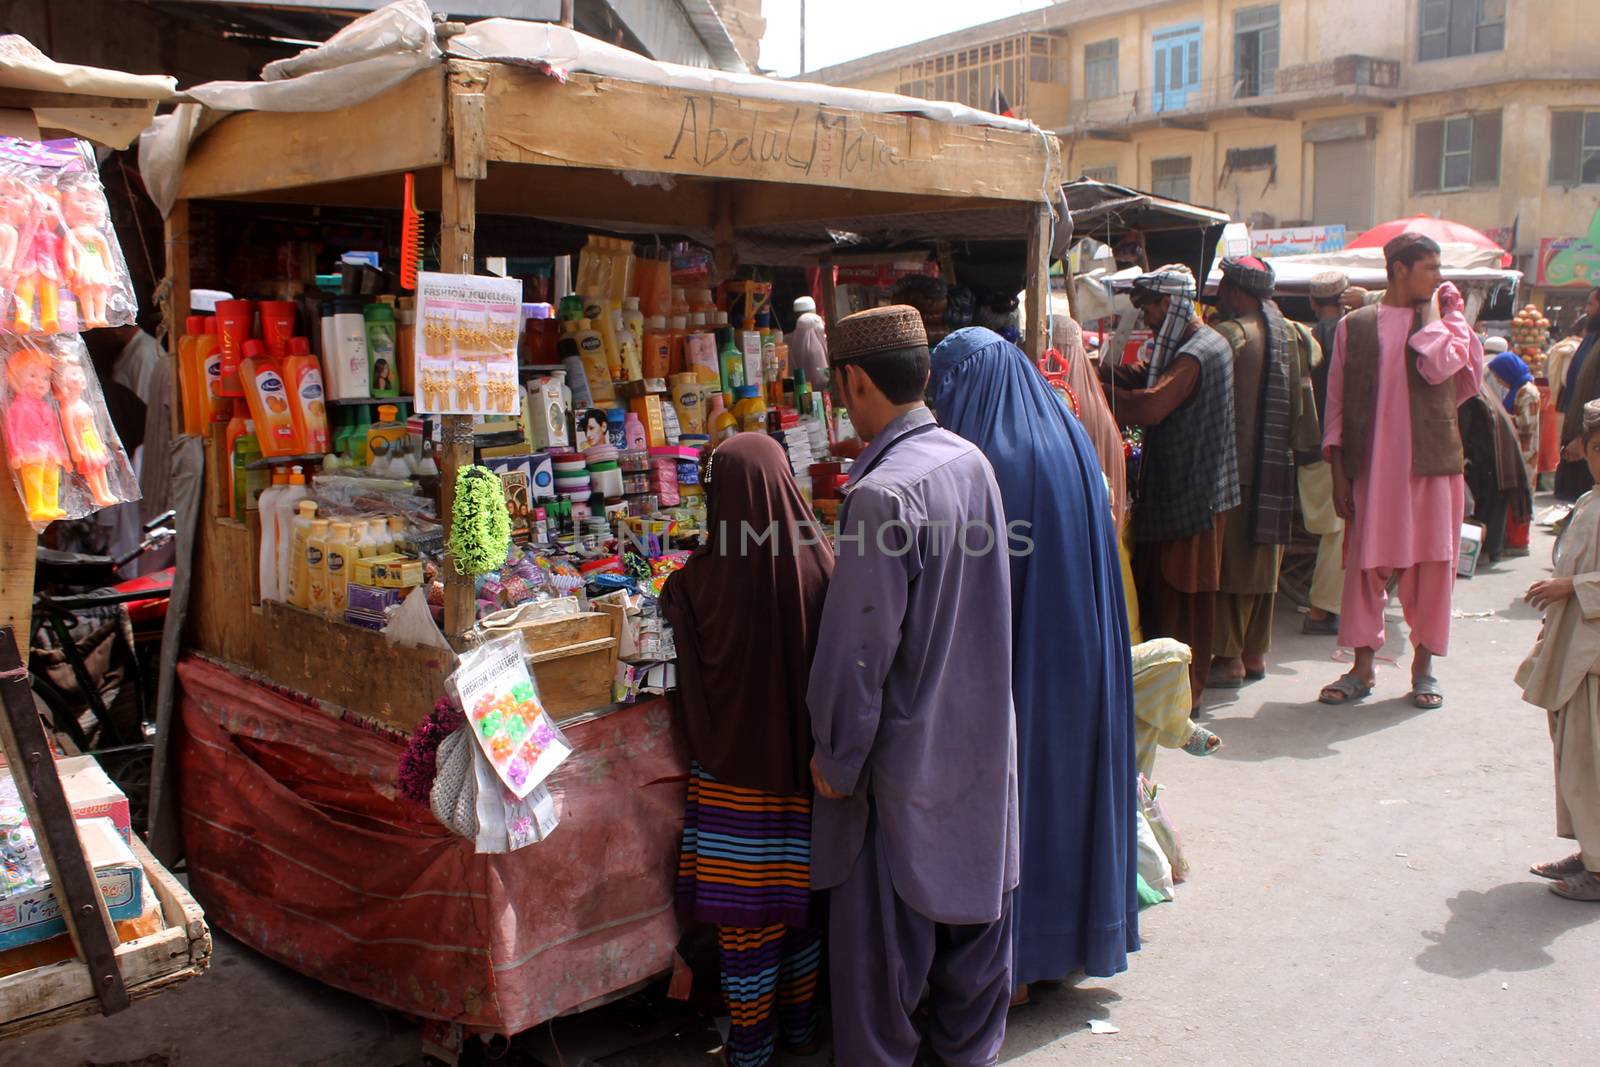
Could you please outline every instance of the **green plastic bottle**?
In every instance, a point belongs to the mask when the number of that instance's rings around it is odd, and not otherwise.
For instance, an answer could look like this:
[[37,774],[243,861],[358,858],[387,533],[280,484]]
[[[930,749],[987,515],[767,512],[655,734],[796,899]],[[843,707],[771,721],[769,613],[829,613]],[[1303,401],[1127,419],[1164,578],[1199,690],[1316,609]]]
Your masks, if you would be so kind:
[[724,395],[725,406],[731,409],[733,397],[737,389],[745,384],[744,375],[744,353],[737,344],[734,330],[731,327],[719,330],[719,363],[721,375],[721,391]]
[[257,510],[259,497],[270,486],[271,470],[265,465],[250,470],[250,465],[261,460],[263,456],[255,430],[254,420],[246,419],[245,432],[236,439],[233,448],[233,479],[234,495],[233,518],[242,522],[246,520],[248,512]]

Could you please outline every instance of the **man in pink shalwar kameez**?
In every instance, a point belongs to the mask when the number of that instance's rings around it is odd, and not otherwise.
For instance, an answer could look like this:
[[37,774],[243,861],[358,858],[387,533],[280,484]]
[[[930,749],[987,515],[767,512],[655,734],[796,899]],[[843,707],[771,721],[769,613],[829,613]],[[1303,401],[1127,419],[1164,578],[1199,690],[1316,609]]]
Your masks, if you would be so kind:
[[1464,315],[1464,301],[1452,283],[1440,284],[1439,247],[1427,238],[1405,233],[1385,247],[1390,283],[1382,301],[1342,320],[1335,337],[1324,422],[1324,454],[1333,468],[1335,509],[1346,522],[1344,591],[1339,630],[1340,643],[1355,650],[1352,670],[1322,691],[1321,702],[1338,705],[1366,697],[1373,687],[1375,653],[1386,642],[1384,611],[1390,579],[1398,574],[1398,590],[1414,648],[1411,699],[1418,708],[1441,707],[1444,698],[1431,671],[1433,656],[1448,652],[1451,604],[1465,500],[1462,451],[1453,409],[1478,391],[1482,373],[1482,346]]

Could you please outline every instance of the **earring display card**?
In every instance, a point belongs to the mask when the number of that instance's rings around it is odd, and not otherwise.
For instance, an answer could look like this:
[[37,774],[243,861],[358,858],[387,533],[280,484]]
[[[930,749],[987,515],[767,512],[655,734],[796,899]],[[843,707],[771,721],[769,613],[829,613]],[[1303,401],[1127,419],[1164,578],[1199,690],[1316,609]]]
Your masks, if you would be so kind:
[[513,416],[521,413],[521,390],[517,374],[517,348],[522,292],[520,280],[495,277],[422,272],[418,274],[416,322],[416,405],[419,412],[434,414]]

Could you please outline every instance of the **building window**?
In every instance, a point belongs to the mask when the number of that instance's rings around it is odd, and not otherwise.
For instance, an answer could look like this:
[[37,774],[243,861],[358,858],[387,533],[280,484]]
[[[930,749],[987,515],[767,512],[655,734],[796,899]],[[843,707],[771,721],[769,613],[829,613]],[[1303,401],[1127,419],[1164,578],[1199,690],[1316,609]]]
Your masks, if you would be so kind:
[[1191,24],[1162,30],[1153,34],[1153,85],[1152,110],[1158,113],[1183,110],[1191,106],[1190,93],[1198,91],[1200,83],[1202,28],[1200,24]]
[[1559,111],[1552,113],[1550,181],[1551,185],[1566,186],[1585,184],[1600,184],[1600,112]]
[[1506,0],[1421,0],[1418,60],[1425,61],[1497,51],[1504,49]]
[[1082,177],[1096,181],[1113,184],[1118,182],[1118,168],[1116,164],[1103,166],[1083,168]]
[[1065,38],[1051,35],[1026,35],[928,58],[899,68],[896,91],[903,95],[956,102],[981,109],[991,109],[997,105],[996,91],[1004,95],[1005,103],[1022,115],[1027,105],[1027,88],[1030,83],[1065,82],[1066,48]]
[[1235,14],[1235,80],[1234,95],[1241,98],[1268,95],[1274,91],[1276,74],[1279,63],[1279,12],[1277,3],[1239,9]]
[[1119,89],[1118,52],[1120,43],[1116,38],[1085,45],[1084,56],[1085,95],[1090,100],[1106,99],[1118,95]]
[[1415,127],[1413,191],[1417,193],[1460,191],[1474,186],[1495,185],[1499,183],[1501,137],[1501,114],[1496,111],[1418,123]]
[[1189,156],[1153,159],[1152,163],[1151,192],[1158,196],[1180,201],[1190,201],[1190,182],[1191,160]]

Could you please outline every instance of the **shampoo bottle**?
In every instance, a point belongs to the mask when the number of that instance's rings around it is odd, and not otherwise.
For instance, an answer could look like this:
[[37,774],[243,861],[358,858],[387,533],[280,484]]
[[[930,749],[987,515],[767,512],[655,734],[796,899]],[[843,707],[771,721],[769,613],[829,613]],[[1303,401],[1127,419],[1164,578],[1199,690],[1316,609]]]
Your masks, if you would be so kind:
[[326,556],[329,539],[329,521],[324,519],[312,519],[305,544],[305,566],[307,597],[307,606],[311,611],[325,616],[329,614],[328,583]]
[[284,380],[277,362],[267,354],[261,341],[246,341],[243,347],[245,357],[240,364],[239,372],[249,410],[259,432],[260,447],[264,455],[275,457],[304,453]]
[[329,449],[329,437],[325,401],[325,389],[318,360],[311,354],[308,339],[297,337],[289,340],[289,355],[284,362],[284,375],[292,413],[302,452],[309,454],[325,454]]
[[295,504],[295,512],[288,529],[288,568],[285,573],[285,599],[293,606],[307,610],[310,606],[310,582],[308,564],[309,540],[317,509],[316,503],[309,499],[302,499]]
[[278,541],[277,516],[281,500],[288,489],[289,472],[286,468],[278,467],[272,471],[272,484],[261,495],[258,502],[258,512],[260,520],[260,538],[257,564],[258,574],[259,596],[262,601],[279,600],[278,588],[280,555]]

